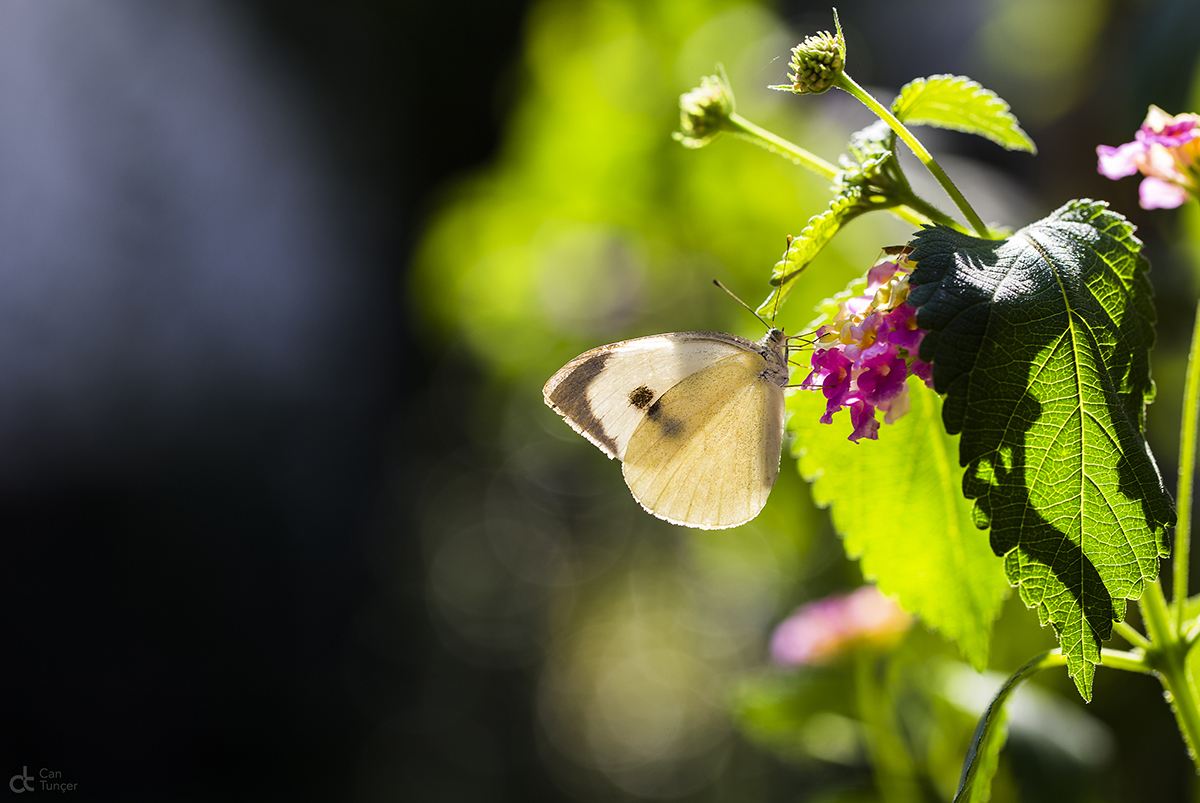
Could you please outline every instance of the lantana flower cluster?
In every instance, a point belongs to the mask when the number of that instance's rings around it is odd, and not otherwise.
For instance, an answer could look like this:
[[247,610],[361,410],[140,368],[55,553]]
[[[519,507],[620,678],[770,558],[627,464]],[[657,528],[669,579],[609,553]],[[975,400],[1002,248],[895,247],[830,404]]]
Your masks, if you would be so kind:
[[835,298],[837,309],[832,322],[818,328],[811,360],[812,371],[804,382],[805,386],[822,390],[827,402],[821,422],[831,425],[834,413],[843,408],[849,409],[853,431],[849,439],[857,443],[861,438],[877,439],[879,426],[875,411],[884,411],[884,422],[891,424],[909,411],[911,404],[906,380],[911,372],[932,387],[932,366],[917,357],[917,349],[925,333],[916,325],[916,309],[906,303],[911,265],[901,257],[883,258],[870,269],[864,294]]
[[825,664],[855,648],[864,647],[884,650],[894,645],[912,624],[912,618],[894,601],[880,592],[874,585],[867,585],[849,594],[828,597],[803,606],[778,625],[771,639],[770,650],[774,663],[793,667]]
[[1145,176],[1139,187],[1139,204],[1146,209],[1178,207],[1190,197],[1200,199],[1200,114],[1188,113],[1171,116],[1160,108],[1152,105],[1143,124],[1135,135],[1135,140],[1116,147],[1101,145],[1096,148],[1099,159],[1098,172],[1112,180],[1141,173]]

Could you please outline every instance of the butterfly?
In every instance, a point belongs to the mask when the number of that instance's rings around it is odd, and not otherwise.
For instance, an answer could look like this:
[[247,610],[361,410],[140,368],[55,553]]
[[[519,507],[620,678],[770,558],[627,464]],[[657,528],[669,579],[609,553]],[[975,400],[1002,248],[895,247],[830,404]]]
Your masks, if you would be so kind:
[[749,522],[762,510],[779,473],[785,410],[784,387],[788,383],[787,335],[773,327],[757,342],[733,334],[701,331],[662,334],[623,341],[590,350],[570,361],[546,383],[543,393],[546,404],[563,416],[568,424],[612,458],[621,459],[624,477],[635,499],[652,515],[674,524],[705,529],[728,528]]

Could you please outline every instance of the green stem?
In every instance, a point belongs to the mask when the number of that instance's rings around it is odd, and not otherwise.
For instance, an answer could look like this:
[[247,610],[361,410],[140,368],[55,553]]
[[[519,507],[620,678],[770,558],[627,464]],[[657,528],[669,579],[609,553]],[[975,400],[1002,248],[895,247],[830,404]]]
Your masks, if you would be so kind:
[[1114,631],[1125,639],[1132,646],[1145,650],[1151,646],[1151,642],[1147,639],[1139,632],[1127,623],[1123,621],[1114,624]]
[[1177,480],[1177,522],[1175,534],[1173,573],[1173,598],[1177,630],[1182,632],[1186,618],[1188,590],[1188,574],[1190,559],[1190,530],[1192,495],[1195,467],[1197,412],[1200,407],[1200,306],[1198,306],[1193,332],[1186,377],[1181,426],[1179,466]]
[[[734,135],[758,145],[773,153],[783,156],[793,163],[833,182],[840,171],[838,167],[801,147],[782,138],[735,113],[730,113],[727,119],[728,125],[727,130]],[[935,222],[953,226],[956,222],[929,204],[915,197],[888,209],[895,216],[915,227],[920,227]]]
[[731,132],[757,144],[772,152],[777,152],[789,157],[793,164],[801,166],[832,181],[840,171],[836,166],[799,146],[787,141],[764,129],[735,113],[729,113],[728,120],[733,126]]
[[895,717],[895,704],[885,684],[877,677],[876,672],[880,667],[879,659],[868,651],[861,649],[855,657],[855,684],[859,719],[865,726],[864,739],[870,762],[874,771],[880,802],[885,803],[917,803],[921,798],[913,760],[901,736]]
[[1185,667],[1185,652],[1173,650],[1166,654],[1166,660],[1156,670],[1167,694],[1172,710],[1175,715],[1189,753],[1198,774],[1200,774],[1200,755],[1197,751],[1197,747],[1200,743],[1200,709],[1196,694]]
[[918,228],[933,222],[929,217],[914,210],[911,205],[901,205],[888,209],[892,214],[913,226]]
[[[1145,674],[1155,671],[1148,661],[1144,653],[1105,649],[1101,649],[1101,665],[1108,668]],[[1010,681],[1023,679],[1033,673],[1049,668],[1067,665],[1067,660],[1060,649],[1052,649],[1032,659],[1014,674]]]
[[856,98],[887,123],[908,146],[931,173],[947,193],[979,236],[985,238],[990,237],[990,232],[976,212],[927,150],[897,118],[853,80],[847,73],[843,72],[836,85]]
[[1161,585],[1157,581],[1147,585],[1140,604],[1149,639],[1157,650],[1163,650],[1178,642],[1178,633],[1170,616]]
[[982,797],[975,788],[976,777],[984,761],[980,760],[982,751],[985,756],[996,751],[1006,738],[1005,729],[997,726],[1001,720],[999,713],[1017,688],[1032,675],[1047,668],[1066,665],[1066,660],[1059,648],[1042,653],[1031,659],[1007,679],[994,696],[980,720],[966,755],[958,792],[954,799],[958,801]]
[[1010,677],[996,694],[985,715],[990,716],[993,710],[1003,703],[1016,687],[1030,676],[1046,669],[1067,665],[1067,661],[1060,648],[1056,648],[1042,653],[1029,660]]
[[906,202],[906,206],[914,210],[928,219],[926,222],[932,221],[955,229],[964,231],[961,225],[955,220],[923,199],[913,195]]
[[1146,674],[1154,671],[1148,664],[1144,653],[1121,651],[1106,649],[1101,649],[1101,665],[1113,669]]
[[1186,668],[1188,646],[1180,637],[1165,600],[1161,586],[1156,582],[1149,585],[1141,601],[1143,616],[1153,646],[1147,653],[1146,662],[1157,674],[1166,691],[1169,702],[1196,770],[1200,774],[1200,754],[1196,751],[1200,743],[1200,705]]

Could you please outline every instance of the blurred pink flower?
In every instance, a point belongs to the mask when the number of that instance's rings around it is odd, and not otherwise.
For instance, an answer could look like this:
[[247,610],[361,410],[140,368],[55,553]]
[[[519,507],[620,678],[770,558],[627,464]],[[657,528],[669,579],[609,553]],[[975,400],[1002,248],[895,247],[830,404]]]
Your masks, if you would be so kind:
[[1179,207],[1189,197],[1200,198],[1200,115],[1188,113],[1171,116],[1158,107],[1152,105],[1143,124],[1136,133],[1134,141],[1116,147],[1101,145],[1097,147],[1098,171],[1112,180],[1141,173],[1145,176],[1139,188],[1140,206],[1146,209]]
[[820,422],[831,425],[834,413],[843,408],[850,409],[852,432],[848,439],[856,442],[863,438],[877,439],[879,426],[874,416],[877,410],[885,411],[885,423],[892,423],[906,413],[910,406],[906,380],[910,372],[931,385],[930,366],[917,358],[917,349],[924,335],[916,324],[916,309],[907,305],[909,264],[901,258],[880,260],[870,269],[865,294],[840,298],[832,322],[819,328],[811,361],[812,371],[805,381],[806,386],[821,389],[826,399],[826,411]]
[[885,648],[894,644],[911,625],[912,619],[893,600],[879,592],[875,586],[864,586],[849,594],[828,597],[801,607],[779,625],[772,636],[770,647],[772,658],[776,663],[787,666],[799,666],[824,664],[858,646]]

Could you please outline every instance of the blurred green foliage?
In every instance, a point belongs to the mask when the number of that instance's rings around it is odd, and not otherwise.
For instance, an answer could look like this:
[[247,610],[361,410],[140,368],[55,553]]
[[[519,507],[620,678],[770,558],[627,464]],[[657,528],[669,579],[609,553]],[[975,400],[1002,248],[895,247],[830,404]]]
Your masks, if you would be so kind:
[[[699,152],[682,149],[670,138],[678,123],[677,99],[722,60],[738,88],[739,110],[799,141],[841,144],[852,129],[824,118],[817,107],[798,108],[767,90],[764,70],[791,38],[784,27],[764,8],[723,2],[681,3],[544,3],[532,16],[522,74],[523,91],[495,168],[459,184],[433,220],[416,263],[422,310],[433,318],[425,331],[464,337],[473,353],[499,374],[542,380],[573,355],[601,343],[636,335],[683,329],[718,329],[756,333],[760,326],[710,286],[711,278],[720,278],[753,304],[769,290],[764,279],[785,248],[785,234],[797,232],[829,202],[825,183],[769,153],[725,139]],[[842,287],[878,254],[880,245],[905,240],[909,231],[895,221],[877,217],[859,222],[822,257],[782,322],[794,330],[810,320],[815,303]]]

